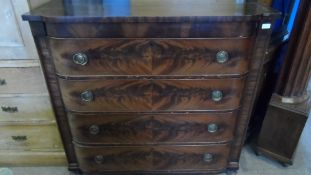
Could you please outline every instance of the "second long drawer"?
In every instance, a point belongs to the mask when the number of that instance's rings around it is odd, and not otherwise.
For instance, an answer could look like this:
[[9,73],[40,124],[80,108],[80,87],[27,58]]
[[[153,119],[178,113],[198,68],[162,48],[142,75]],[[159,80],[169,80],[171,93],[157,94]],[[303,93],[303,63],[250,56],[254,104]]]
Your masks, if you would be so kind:
[[232,140],[236,119],[237,111],[233,112],[219,113],[189,114],[69,114],[69,121],[74,140],[79,143],[86,144],[149,144],[164,143],[168,144],[193,143],[220,143],[227,142]]
[[131,80],[127,79],[117,80],[98,79],[82,80],[69,80],[59,79],[62,95],[66,108],[71,111],[90,112],[127,112],[131,111],[135,112],[166,111],[183,111],[230,110],[239,108],[244,85],[245,77],[242,78],[220,79],[183,79],[175,80],[171,79],[151,80]]

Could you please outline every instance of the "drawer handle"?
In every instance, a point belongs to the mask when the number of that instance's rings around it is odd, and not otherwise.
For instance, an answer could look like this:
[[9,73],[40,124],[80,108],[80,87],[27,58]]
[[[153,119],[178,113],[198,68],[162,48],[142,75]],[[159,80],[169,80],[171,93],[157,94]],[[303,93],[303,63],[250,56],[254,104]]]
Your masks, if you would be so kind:
[[82,53],[77,53],[73,55],[73,62],[76,64],[84,66],[85,65],[88,63],[88,58],[86,54]]
[[4,112],[13,113],[18,112],[18,108],[16,107],[2,106],[1,107],[2,111]]
[[87,90],[81,93],[81,97],[82,101],[89,102],[94,100],[94,96],[92,92],[93,91]]
[[0,86],[6,85],[6,80],[4,79],[0,79]]
[[218,90],[213,90],[212,93],[212,100],[216,102],[221,101],[223,97],[223,95],[222,91]]
[[98,135],[100,131],[100,129],[98,125],[91,125],[89,128],[89,130],[90,134],[94,135]]
[[229,55],[227,51],[219,51],[216,55],[216,61],[221,64],[226,63],[228,61],[229,57]]
[[204,162],[212,162],[214,157],[213,154],[209,153],[204,154],[204,157],[203,158]]
[[214,133],[218,131],[218,125],[214,123],[210,123],[212,124],[208,124],[208,132],[210,133]]
[[22,141],[26,141],[27,140],[27,136],[12,136],[12,139],[15,141],[20,141],[18,142]]
[[97,155],[94,157],[94,161],[98,164],[102,164],[104,160],[104,157],[101,155]]

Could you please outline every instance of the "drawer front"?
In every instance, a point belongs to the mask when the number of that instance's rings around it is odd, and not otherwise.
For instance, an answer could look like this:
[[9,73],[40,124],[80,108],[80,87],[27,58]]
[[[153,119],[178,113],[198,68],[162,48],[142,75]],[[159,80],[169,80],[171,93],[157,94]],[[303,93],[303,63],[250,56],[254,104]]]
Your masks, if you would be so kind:
[[0,68],[0,93],[47,93],[47,89],[45,83],[42,72],[39,67],[28,67],[24,68],[21,67],[17,68]]
[[135,114],[73,114],[69,114],[69,121],[74,140],[79,143],[88,144],[144,144],[167,143],[171,144],[178,143],[212,143],[227,142],[232,140],[236,119],[236,112],[229,112],[227,113],[217,113],[195,114]]
[[86,111],[93,112],[104,111],[109,112],[132,111],[156,111],[160,110],[165,111],[177,111],[200,110],[226,110],[239,108],[244,84],[244,78],[237,79],[217,79],[195,80],[105,80],[101,79],[97,80],[91,80],[79,81],[59,79],[63,100],[67,109],[74,111]]
[[111,147],[76,147],[75,149],[77,156],[78,162],[82,171],[92,173],[108,172],[112,171],[116,172],[129,171],[139,171],[140,173],[143,171],[176,171],[207,170],[220,170],[225,168],[227,164],[227,158],[229,151],[229,145],[201,146],[176,146],[170,145],[168,146],[141,146],[123,147],[119,146]]
[[45,125],[2,125],[0,122],[0,150],[49,150],[62,149],[62,146],[59,134],[57,128],[55,124]]
[[248,54],[251,49],[251,39],[247,38],[241,39],[56,39],[50,38],[50,44],[52,53],[58,74],[68,76],[110,75],[169,75],[184,76],[209,75],[233,75],[246,73],[248,69]]
[[29,122],[29,121],[33,122],[38,121],[49,121],[54,120],[54,114],[51,105],[50,100],[48,96],[18,96],[16,97],[0,97],[0,122],[21,122],[25,121]]

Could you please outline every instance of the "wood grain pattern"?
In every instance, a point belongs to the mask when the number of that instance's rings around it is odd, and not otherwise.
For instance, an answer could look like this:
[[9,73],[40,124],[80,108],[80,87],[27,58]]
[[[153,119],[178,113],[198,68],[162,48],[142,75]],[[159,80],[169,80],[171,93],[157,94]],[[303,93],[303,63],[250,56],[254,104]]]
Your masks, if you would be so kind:
[[[115,4],[116,1],[95,1],[60,1],[56,0],[23,16],[23,18],[31,21],[32,30],[36,40],[49,88],[67,152],[70,168],[92,174],[186,174],[208,174],[237,169],[241,150],[256,91],[266,47],[272,30],[261,30],[261,25],[265,23],[272,23],[278,13],[271,9],[255,3],[238,4],[237,1],[202,1],[157,0],[148,2],[140,0],[130,0],[128,5],[122,4]],[[228,112],[242,106],[235,126],[233,143],[229,145],[218,144],[206,145],[199,143],[190,145],[173,144],[169,145],[93,146],[77,145],[74,150],[66,111],[84,112],[78,115],[84,115],[88,112],[98,115],[103,113],[92,113],[104,111],[117,115],[113,112],[144,115],[144,117],[133,117],[134,121],[147,120],[154,126],[160,120],[165,122],[161,125],[165,126],[175,119],[174,117],[153,119],[147,116],[156,113],[175,115],[190,115],[208,112]],[[95,73],[84,72],[79,68],[72,69],[65,61],[61,62],[72,71],[78,72],[57,77],[55,69],[64,65],[54,65],[50,51],[55,47],[70,55],[69,51],[60,48],[65,45],[51,43],[49,48],[46,37],[71,38],[67,40],[67,46],[71,51],[77,48],[98,48],[97,56],[101,49],[118,55],[129,56],[128,63],[138,62],[136,71],[129,63],[121,67],[122,73],[112,69],[102,71],[103,68],[108,69],[107,65],[114,68],[120,69],[120,60],[116,65],[99,58],[95,65],[91,62],[92,68],[99,66]],[[232,63],[230,69],[225,66],[218,69],[207,60],[201,59],[200,55],[204,54],[201,48],[208,47],[212,48],[209,52],[215,52],[216,45],[207,42],[208,38],[218,38],[227,42],[217,46],[226,46],[228,41],[228,49],[238,50],[232,55],[240,55],[241,51],[247,56],[247,62],[240,60],[234,64],[241,64],[236,67]],[[221,89],[224,93],[224,99],[216,103],[210,100],[210,92],[215,89]],[[86,90],[93,90],[95,99],[88,103],[80,101],[80,93]],[[203,155],[209,152],[215,153],[216,159],[209,163],[202,160]],[[109,116],[102,121],[101,116],[94,119],[100,123],[109,119],[120,121],[128,117],[115,117]],[[142,47],[138,44],[122,43],[120,38],[126,38],[133,43],[138,40],[149,47]],[[102,38],[100,42],[85,42],[83,47],[83,43],[74,43],[72,38],[80,38],[75,41],[89,41],[93,38]],[[110,44],[116,44],[117,48],[131,48],[132,51],[105,49]],[[235,41],[247,40],[250,46],[243,42],[237,48],[238,42],[232,42],[233,37]],[[101,159],[100,164],[95,163],[93,158],[99,154]],[[238,72],[237,76],[228,77],[229,71]],[[184,117],[176,117],[175,121],[186,121]],[[108,13],[111,8],[122,9],[112,13]],[[57,58],[70,61],[64,54]],[[187,43],[185,38],[198,41]],[[239,73],[249,73],[241,78]],[[103,38],[109,38],[110,43],[106,42]],[[135,57],[143,54],[147,57]],[[208,65],[209,69],[201,68]],[[176,57],[173,53],[181,54]],[[88,119],[85,123],[92,121]],[[218,9],[228,9],[223,11]]]
[[[311,30],[310,32],[311,24],[311,5],[310,1],[301,1],[299,7],[298,11],[304,13],[297,13],[297,17],[295,18],[295,22],[292,34],[289,40],[289,44],[287,52],[281,70],[280,75],[278,79],[276,89],[276,93],[284,97],[289,98],[287,102],[294,103],[296,102],[301,103],[307,100],[308,96],[307,91],[311,74],[311,37]],[[286,100],[283,101],[286,102]]]
[[[132,112],[155,111],[159,110],[168,111],[211,110],[232,110],[237,108],[240,106],[241,96],[244,85],[244,78],[228,79],[183,80],[110,80],[98,79],[81,81],[75,80],[67,80],[59,79],[63,99],[67,109],[73,111],[86,111],[91,112],[96,111],[101,112],[116,112],[121,111],[125,112],[134,111]],[[81,100],[81,93],[87,90],[92,92],[95,100],[88,102]],[[223,94],[223,99],[216,102],[212,100],[212,90],[220,90]]]
[[[246,38],[234,39],[60,39],[50,38],[50,44],[52,53],[56,67],[56,70],[59,75],[66,76],[114,75],[179,75],[206,75],[210,76],[217,75],[237,75],[247,73],[248,67],[248,53],[251,46],[251,39]],[[83,66],[74,63],[72,58],[75,53],[84,53],[88,58],[88,64]],[[223,64],[216,61],[216,54],[220,51],[225,51],[229,53],[229,60]]]
[[257,92],[258,84],[260,80],[260,76],[263,76],[262,73],[263,66],[265,54],[269,44],[270,38],[273,29],[261,29],[262,24],[269,23],[275,20],[274,18],[267,16],[258,24],[257,33],[257,37],[255,38],[254,45],[252,52],[251,60],[249,69],[249,73],[246,82],[246,87],[243,93],[243,101],[237,124],[236,123],[235,139],[232,144],[229,160],[228,168],[235,169],[239,168],[239,163],[241,151],[244,143],[247,131],[248,125],[253,108],[254,101],[256,97]]
[[173,22],[155,23],[142,22],[138,23],[85,23],[78,22],[72,23],[46,23],[48,36],[60,38],[223,38],[248,37],[253,35],[253,32],[256,26],[256,22],[246,22],[240,21],[236,22],[230,21],[231,22],[225,21],[227,22],[187,22],[177,23]]
[[9,93],[45,93],[47,92],[47,88],[40,67],[20,67],[18,68],[1,68],[0,71],[0,79],[1,79],[5,80],[5,84],[1,85],[0,86],[0,94]]
[[77,169],[76,157],[74,152],[71,135],[63,103],[61,97],[57,79],[54,66],[52,62],[52,58],[48,48],[47,38],[45,36],[45,32],[42,23],[35,22],[30,24],[31,26],[35,41],[37,47],[41,62],[45,78],[48,85],[48,89],[50,94],[50,98],[52,99],[52,106],[54,110],[61,135],[67,158],[69,169]]
[[[241,1],[223,0],[219,1],[209,0],[198,0],[194,1],[184,0],[156,0],[152,1],[138,0],[129,0],[123,3],[116,2],[112,0],[108,1],[95,1],[91,0],[77,1],[66,1],[65,3],[61,0],[54,0],[28,13],[23,15],[23,19],[31,21],[38,21],[52,23],[68,23],[72,22],[101,23],[128,23],[155,22],[159,23],[170,22],[178,23],[187,22],[203,22],[210,21],[214,22],[243,21],[253,21],[260,20],[263,14],[271,16],[278,15],[276,11],[270,8],[257,3],[241,3]],[[114,9],[123,9],[117,11]]]
[[[226,159],[229,152],[229,145],[205,146],[197,146],[193,145],[189,146],[176,146],[140,146],[124,147],[120,146],[110,147],[82,147],[76,146],[75,149],[76,150],[80,167],[85,172],[97,173],[112,172],[110,171],[119,172],[126,171],[130,172],[137,171],[141,172],[156,171],[184,171],[199,170],[203,171],[212,170],[223,170],[227,164]],[[204,154],[207,153],[213,154],[213,160],[210,162],[204,162]],[[103,157],[102,162],[96,163],[94,159],[98,155]]]
[[50,98],[47,96],[17,96],[15,97],[1,97],[0,100],[0,107],[9,107],[13,108],[16,107],[18,111],[14,112],[6,112],[1,109],[0,110],[0,122],[11,122],[16,123],[31,122],[50,121],[55,120],[54,117],[54,113],[51,106]]
[[62,144],[60,138],[59,133],[55,124],[56,123],[49,123],[41,125],[3,125],[2,126],[0,122],[0,150],[23,150],[27,151],[34,150],[62,150]]
[[[74,140],[79,143],[88,144],[157,144],[157,143],[162,144],[187,144],[218,143],[222,143],[230,141],[233,139],[233,131],[237,112],[230,112],[226,113],[216,113],[194,114],[68,114],[69,122]],[[212,133],[208,131],[208,124],[217,124],[218,130]],[[91,132],[90,129],[95,126],[98,130]]]

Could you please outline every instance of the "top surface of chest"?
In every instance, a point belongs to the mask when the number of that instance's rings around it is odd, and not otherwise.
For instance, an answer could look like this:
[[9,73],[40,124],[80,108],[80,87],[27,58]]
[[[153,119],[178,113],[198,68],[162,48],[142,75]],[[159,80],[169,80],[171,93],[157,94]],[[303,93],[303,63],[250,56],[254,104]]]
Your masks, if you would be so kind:
[[239,3],[242,1],[228,0],[194,0],[196,1],[190,0],[82,0],[73,1],[65,0],[54,0],[38,8],[23,16],[25,20],[34,21],[59,22],[178,22],[201,21],[213,21],[252,20],[257,19],[263,15],[268,16],[277,14],[276,11],[256,3]]

